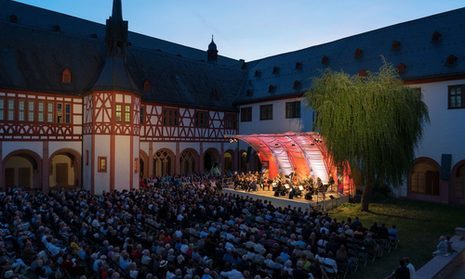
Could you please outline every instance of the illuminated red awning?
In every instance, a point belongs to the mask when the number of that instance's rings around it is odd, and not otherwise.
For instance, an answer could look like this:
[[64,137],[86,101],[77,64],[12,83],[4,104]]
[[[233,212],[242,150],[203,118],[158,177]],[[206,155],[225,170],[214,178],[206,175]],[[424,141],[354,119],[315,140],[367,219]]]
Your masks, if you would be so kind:
[[320,178],[325,185],[328,182],[330,174],[334,172],[334,168],[328,155],[324,143],[318,133],[311,132],[303,133],[295,133],[290,132],[282,134],[264,134],[236,135],[231,137],[247,142],[256,150],[263,165],[268,166],[269,170],[269,176],[272,178],[281,173],[287,175],[295,169],[298,176],[303,177],[311,176],[315,178]]

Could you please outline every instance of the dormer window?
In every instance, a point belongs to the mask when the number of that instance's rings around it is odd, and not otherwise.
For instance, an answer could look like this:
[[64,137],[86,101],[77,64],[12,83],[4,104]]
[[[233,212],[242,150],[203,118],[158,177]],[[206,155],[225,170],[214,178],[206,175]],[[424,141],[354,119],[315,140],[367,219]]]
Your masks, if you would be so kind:
[[255,77],[257,78],[261,77],[261,71],[260,70],[256,70],[254,74]]
[[330,64],[329,63],[329,57],[325,55],[321,58],[321,64],[326,65]]
[[393,51],[397,51],[401,49],[401,45],[400,41],[395,40],[393,41],[392,42],[391,48]]
[[60,25],[55,25],[53,26],[52,27],[52,31],[55,32],[61,32],[61,29]]
[[293,87],[296,91],[297,90],[301,89],[302,85],[300,81],[299,80],[295,80],[293,83]]
[[295,65],[295,69],[298,70],[302,70],[303,68],[303,63],[299,62],[298,61]]
[[65,68],[62,73],[62,78],[61,80],[63,84],[70,84],[72,80],[72,75],[70,70],[68,69],[70,68]]
[[399,63],[396,67],[397,72],[400,74],[402,74],[406,72],[407,66],[403,63]]
[[213,88],[211,92],[210,96],[212,100],[219,100],[219,91],[215,88]]
[[151,85],[149,81],[147,80],[145,80],[143,84],[143,91],[145,92],[149,92],[151,89]]
[[269,93],[274,93],[276,90],[276,85],[269,85],[268,90]]
[[453,66],[457,64],[458,58],[458,57],[452,54],[451,54],[447,57],[446,61],[446,65],[451,66]]
[[275,68],[274,66],[272,72],[274,75],[278,75],[280,72],[280,68],[275,66]]
[[9,21],[12,23],[17,23],[18,21],[18,19],[17,15],[13,14],[9,16]]
[[431,39],[433,43],[438,43],[440,42],[442,38],[442,34],[440,32],[436,31],[435,30],[432,34],[432,35]]
[[363,56],[363,50],[361,48],[357,48],[354,53],[354,58],[359,59]]

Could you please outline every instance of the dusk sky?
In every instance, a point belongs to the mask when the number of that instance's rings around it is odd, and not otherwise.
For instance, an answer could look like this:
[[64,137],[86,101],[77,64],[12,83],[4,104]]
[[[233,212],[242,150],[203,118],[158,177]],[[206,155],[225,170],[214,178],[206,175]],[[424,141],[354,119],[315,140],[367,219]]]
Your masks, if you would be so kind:
[[[129,21],[129,30],[195,48],[206,50],[213,34],[220,54],[237,59],[243,58],[247,61],[304,48],[394,24],[427,16],[465,6],[464,0],[388,0],[382,1],[362,0],[196,0],[123,0],[123,18]],[[44,8],[104,24],[111,12],[112,0],[20,0],[20,2]]]

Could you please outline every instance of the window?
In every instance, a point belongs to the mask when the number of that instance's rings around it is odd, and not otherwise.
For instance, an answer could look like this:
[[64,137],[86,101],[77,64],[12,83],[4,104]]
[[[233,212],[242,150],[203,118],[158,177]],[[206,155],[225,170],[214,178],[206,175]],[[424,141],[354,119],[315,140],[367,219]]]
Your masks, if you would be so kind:
[[149,81],[147,80],[145,80],[143,84],[143,91],[145,92],[149,92],[151,89],[151,85]]
[[234,113],[225,113],[224,116],[224,128],[227,129],[236,129],[237,126],[236,121],[237,123],[236,114]]
[[275,66],[275,68],[274,66],[272,72],[274,75],[278,75],[280,72],[280,68]]
[[140,120],[140,125],[144,125],[145,123],[145,106],[141,106],[140,109],[140,116],[139,114]]
[[120,104],[116,104],[115,109],[115,118],[116,122],[121,122],[122,120],[122,105]]
[[451,109],[461,108],[465,108],[465,84],[461,85],[449,86],[448,99],[448,108]]
[[269,93],[275,93],[276,91],[276,86],[274,85],[269,85],[268,90]]
[[85,159],[86,165],[89,165],[89,150],[86,150],[85,157],[86,155]]
[[178,109],[172,108],[164,108],[163,111],[163,125],[166,126],[178,126],[179,124],[179,113]]
[[298,70],[302,70],[303,68],[303,63],[301,62],[297,62],[295,65],[295,69]]
[[56,110],[56,123],[60,124],[63,123],[63,104],[61,103],[57,103]]
[[196,111],[195,114],[195,127],[204,128],[208,128],[209,124],[209,115],[208,111]]
[[0,121],[3,121],[4,119],[4,111],[5,111],[4,107],[5,103],[4,105],[4,99],[2,98],[0,98]]
[[52,103],[47,103],[47,122],[49,123],[53,123],[54,108],[54,104]]
[[7,116],[9,117],[6,119],[11,121],[14,120],[14,116],[15,102],[13,99],[8,99],[8,112]]
[[105,157],[100,157],[99,155],[98,160],[98,172],[107,172],[107,158]]
[[273,107],[270,103],[270,105],[261,105],[260,108],[260,120],[272,120],[273,118]]
[[18,120],[21,121],[25,121],[25,112],[26,108],[25,107],[25,101],[23,100],[19,100],[18,103]]
[[72,79],[71,72],[68,68],[67,68],[63,70],[62,75],[62,83],[67,84],[71,83],[71,77]]
[[38,120],[39,122],[43,122],[44,120],[44,104],[41,100],[39,103],[38,101]]
[[65,104],[65,122],[66,124],[70,124],[71,122],[71,104]]
[[241,122],[248,122],[252,121],[252,107],[244,107],[240,109],[241,117]]
[[35,105],[34,101],[28,101],[28,121],[33,122],[35,121]]
[[126,123],[130,123],[131,121],[131,106],[128,104],[126,104],[125,107],[124,118],[124,122]]
[[301,110],[300,101],[295,101],[293,102],[286,102],[286,118],[300,118],[301,114]]

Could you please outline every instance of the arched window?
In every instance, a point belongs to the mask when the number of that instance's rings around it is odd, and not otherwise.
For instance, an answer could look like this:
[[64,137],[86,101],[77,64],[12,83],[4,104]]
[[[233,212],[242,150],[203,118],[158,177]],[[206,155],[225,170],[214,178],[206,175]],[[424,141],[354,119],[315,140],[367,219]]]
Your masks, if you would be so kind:
[[429,195],[439,195],[439,168],[433,160],[429,159],[423,159],[417,161],[414,166],[410,174],[410,192]]
[[62,73],[62,83],[67,84],[71,83],[72,78],[71,71],[70,72],[69,68],[65,68]]

